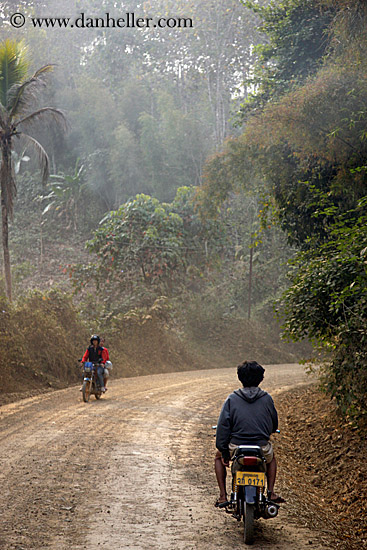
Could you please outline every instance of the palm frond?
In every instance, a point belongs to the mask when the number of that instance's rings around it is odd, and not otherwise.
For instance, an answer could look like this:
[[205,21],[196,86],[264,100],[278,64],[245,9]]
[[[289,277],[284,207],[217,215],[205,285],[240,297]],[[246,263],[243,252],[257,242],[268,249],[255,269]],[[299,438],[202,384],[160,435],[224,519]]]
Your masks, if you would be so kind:
[[4,42],[0,43],[0,103],[7,111],[9,104],[9,92],[14,86],[18,86],[25,80],[27,73],[29,64],[26,57],[27,49],[22,41],[5,40]]
[[25,141],[25,144],[30,145],[34,150],[37,154],[42,176],[42,182],[45,186],[49,176],[49,158],[45,150],[41,144],[34,138],[27,134],[21,133],[19,135],[20,139]]
[[47,86],[44,78],[49,72],[53,70],[54,66],[53,64],[49,64],[42,67],[33,74],[33,76],[20,84],[16,84],[9,90],[8,97],[8,106],[9,116],[13,117],[17,114],[21,114],[26,109],[37,99],[37,93],[40,87]]
[[15,123],[16,127],[22,124],[26,126],[38,121],[55,122],[62,128],[62,130],[66,131],[68,127],[68,123],[66,118],[64,114],[61,110],[54,108],[49,107],[45,107],[38,110],[30,114],[16,122]]

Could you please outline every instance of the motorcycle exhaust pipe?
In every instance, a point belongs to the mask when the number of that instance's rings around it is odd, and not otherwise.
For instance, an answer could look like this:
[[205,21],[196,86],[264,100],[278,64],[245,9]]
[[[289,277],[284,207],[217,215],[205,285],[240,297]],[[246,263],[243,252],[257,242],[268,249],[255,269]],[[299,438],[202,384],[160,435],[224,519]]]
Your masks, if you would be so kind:
[[273,518],[277,516],[278,514],[278,507],[274,504],[271,504],[267,505],[265,510],[265,514],[267,518]]

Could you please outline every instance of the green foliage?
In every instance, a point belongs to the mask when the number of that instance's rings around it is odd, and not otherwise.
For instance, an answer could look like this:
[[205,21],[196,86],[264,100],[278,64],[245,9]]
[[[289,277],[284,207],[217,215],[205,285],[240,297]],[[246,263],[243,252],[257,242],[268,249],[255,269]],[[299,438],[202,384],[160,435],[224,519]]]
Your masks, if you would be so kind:
[[254,116],[248,123],[244,133],[240,138],[229,141],[223,153],[214,157],[205,168],[207,177],[202,190],[215,210],[231,192],[242,189],[246,193],[255,183],[264,194],[267,207],[263,214],[273,213],[271,202],[276,210],[276,216],[291,245],[308,247],[311,235],[321,243],[328,239],[330,223],[334,220],[330,213],[347,212],[352,224],[353,209],[367,190],[366,171],[363,167],[367,164],[367,152],[365,135],[367,90],[362,67],[339,67],[334,65],[322,69],[315,78],[295,91],[288,94],[276,103],[269,103],[260,116]]
[[347,61],[346,57],[351,53],[354,59],[360,56],[364,57],[365,33],[365,22],[367,15],[367,7],[364,0],[323,0],[321,4],[336,11],[336,15],[332,27],[332,45],[334,54],[343,56],[345,61]]
[[97,253],[102,261],[101,267],[103,276],[109,274],[114,281],[118,280],[122,283],[132,275],[138,273],[146,284],[155,284],[163,280],[167,281],[171,280],[175,272],[182,268],[182,250],[183,246],[182,231],[182,220],[178,215],[169,211],[167,205],[159,203],[157,199],[144,195],[137,195],[135,199],[126,203],[117,211],[110,213],[87,246],[89,250]]
[[262,6],[252,0],[246,0],[242,3],[248,8],[254,11],[260,18],[261,22],[258,30],[265,35],[265,43],[255,46],[255,52],[257,56],[252,78],[246,79],[246,85],[255,91],[250,94],[246,103],[242,105],[242,116],[255,109],[263,108],[266,103],[272,99],[276,98],[293,88],[311,74],[315,73],[321,61],[327,50],[328,42],[328,32],[335,10],[331,7],[322,6],[319,0],[313,0],[305,2],[301,0],[287,0],[280,2],[276,0],[272,0],[268,5]]
[[53,209],[66,225],[66,229],[72,228],[75,232],[78,227],[78,220],[80,208],[84,193],[86,185],[83,181],[83,177],[84,165],[79,166],[79,158],[75,166],[74,173],[70,175],[65,174],[51,175],[52,180],[50,184],[51,192],[45,196],[40,196],[41,202],[49,201],[42,211],[42,216],[46,216]]
[[224,223],[220,220],[214,220],[209,216],[203,217],[200,213],[198,206],[198,195],[199,189],[194,187],[182,187],[177,190],[176,196],[171,204],[172,211],[181,217],[183,224],[183,236],[186,248],[185,257],[187,262],[198,269],[201,277],[205,268],[214,267],[217,261],[223,258],[225,249],[228,244],[228,232]]
[[353,209],[365,194],[367,189],[366,171],[363,167],[367,162],[367,152],[364,132],[367,116],[365,105],[367,93],[363,71],[332,66],[320,72],[316,79],[303,88],[289,95],[277,105],[265,112],[263,118],[264,126],[258,125],[259,132],[255,138],[258,144],[261,138],[263,172],[272,187],[282,226],[286,230],[290,240],[301,246],[307,246],[307,238],[317,235],[320,243],[328,239],[331,209],[334,213],[349,212],[349,219],[353,220]]
[[328,241],[318,247],[310,246],[308,250],[300,252],[292,263],[291,284],[279,305],[280,311],[285,318],[284,327],[285,333],[295,341],[307,336],[312,339],[331,355],[330,363],[323,373],[325,386],[331,395],[335,397],[343,413],[349,415],[354,421],[367,425],[366,389],[367,377],[367,354],[366,350],[367,334],[367,299],[366,295],[367,277],[366,261],[367,255],[367,217],[365,213],[367,198],[366,196],[354,211],[355,222],[351,227],[345,214],[340,214],[331,226]]
[[367,370],[366,341],[366,279],[367,219],[365,214],[367,187],[367,163],[366,134],[367,110],[366,65],[367,37],[366,31],[367,11],[364,2],[301,2],[297,0],[289,0],[262,7],[254,2],[248,3],[261,17],[269,42],[258,49],[259,57],[253,80],[254,94],[246,106],[246,114],[250,113],[243,135],[228,142],[223,152],[214,156],[205,167],[206,178],[201,193],[202,206],[209,202],[211,215],[218,217],[234,192],[246,197],[251,189],[257,189],[264,203],[259,213],[263,230],[269,220],[278,223],[285,233],[289,244],[297,246],[300,250],[291,263],[290,286],[278,304],[279,315],[283,317],[285,333],[295,341],[309,337],[328,354],[328,361],[322,368],[322,380],[325,388],[337,401],[342,412],[361,426],[367,426],[366,393]]
[[[77,290],[81,290],[88,283],[96,284],[110,306],[117,308],[123,304],[124,308],[150,303],[157,296],[168,293],[172,295],[178,292],[187,275],[192,278],[200,277],[205,266],[214,261],[223,245],[223,240],[217,239],[220,232],[220,225],[211,221],[203,223],[194,209],[195,188],[179,188],[175,199],[171,204],[163,203],[152,197],[141,194],[123,204],[117,211],[110,212],[101,222],[93,237],[87,244],[88,252],[97,254],[97,261],[82,265],[72,267],[73,282]],[[111,300],[116,302],[111,306]]]
[[27,49],[22,41],[18,42],[16,41],[6,40],[0,44],[0,103],[3,108],[10,112],[14,104],[15,97],[14,92],[15,88],[26,78],[29,66],[29,62],[26,55]]

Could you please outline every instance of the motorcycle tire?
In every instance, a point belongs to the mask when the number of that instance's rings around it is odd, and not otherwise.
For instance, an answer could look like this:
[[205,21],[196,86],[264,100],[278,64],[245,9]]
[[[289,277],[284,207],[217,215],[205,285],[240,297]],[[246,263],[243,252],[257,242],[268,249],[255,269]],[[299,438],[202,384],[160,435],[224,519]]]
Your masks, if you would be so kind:
[[91,382],[89,381],[84,381],[82,389],[82,393],[83,401],[85,402],[89,402],[90,395],[91,389]]
[[98,401],[101,397],[102,393],[100,391],[96,390],[95,397]]
[[255,505],[251,504],[245,503],[244,518],[244,540],[245,544],[252,544],[254,540],[254,519]]

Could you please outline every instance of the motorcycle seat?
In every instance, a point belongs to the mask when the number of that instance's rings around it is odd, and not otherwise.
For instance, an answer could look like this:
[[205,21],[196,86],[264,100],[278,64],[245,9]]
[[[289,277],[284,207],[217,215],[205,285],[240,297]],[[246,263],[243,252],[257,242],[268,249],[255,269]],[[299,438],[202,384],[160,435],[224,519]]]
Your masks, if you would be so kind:
[[245,456],[255,456],[260,458],[264,458],[264,456],[261,447],[256,445],[239,445],[235,452],[234,457]]

